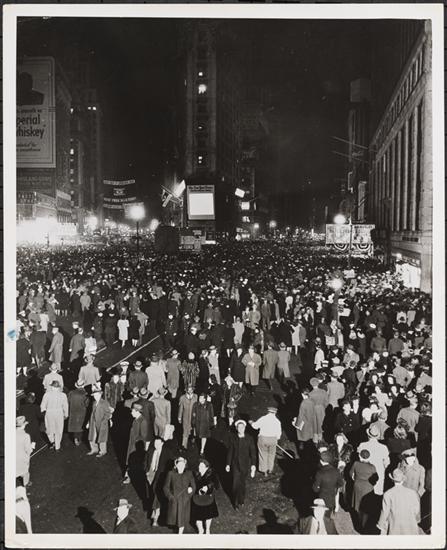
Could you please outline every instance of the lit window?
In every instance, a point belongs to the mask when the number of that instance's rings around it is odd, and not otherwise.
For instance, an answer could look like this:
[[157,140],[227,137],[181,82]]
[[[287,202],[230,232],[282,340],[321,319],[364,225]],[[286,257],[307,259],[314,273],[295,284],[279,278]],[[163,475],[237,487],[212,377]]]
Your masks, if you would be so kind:
[[70,168],[70,174],[74,174],[74,169],[72,168]]
[[73,108],[70,108],[70,113],[73,114],[74,110]]
[[242,216],[242,222],[249,223],[250,221],[250,217],[248,216]]
[[204,77],[204,72],[202,71],[198,71],[198,77]]
[[74,148],[71,148],[70,151],[70,155],[74,155]]
[[95,112],[97,110],[96,106],[93,106],[92,108]]
[[201,95],[205,94],[207,90],[207,85],[205,84],[199,84],[198,89],[198,94]]

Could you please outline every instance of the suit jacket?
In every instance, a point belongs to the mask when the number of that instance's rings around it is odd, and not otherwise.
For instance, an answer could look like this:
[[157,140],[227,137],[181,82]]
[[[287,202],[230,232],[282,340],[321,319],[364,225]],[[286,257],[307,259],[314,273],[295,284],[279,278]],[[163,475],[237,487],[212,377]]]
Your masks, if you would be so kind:
[[235,434],[230,441],[230,443],[227,454],[227,465],[230,465],[232,470],[237,470],[246,475],[249,473],[250,467],[256,464],[256,454],[253,440],[250,436],[246,435],[242,438]]
[[127,516],[124,520],[119,523],[116,523],[114,529],[113,533],[116,534],[121,534],[136,533],[138,532],[136,526],[135,521],[129,516]]
[[[298,527],[297,525],[298,534],[310,534],[313,516],[307,516],[309,517],[300,518],[298,521]],[[323,519],[326,530],[328,535],[337,535],[338,533],[336,530],[333,520],[325,516]]]

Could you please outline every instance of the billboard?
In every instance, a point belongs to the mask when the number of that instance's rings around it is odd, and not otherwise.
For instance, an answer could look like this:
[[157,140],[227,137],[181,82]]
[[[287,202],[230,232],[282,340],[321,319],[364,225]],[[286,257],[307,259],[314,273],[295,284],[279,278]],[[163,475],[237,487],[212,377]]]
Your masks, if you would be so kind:
[[214,185],[188,185],[187,190],[188,220],[215,220],[215,202],[214,197],[215,193],[214,189]]
[[[375,225],[357,224],[349,225],[351,224],[326,224],[326,244],[337,245],[345,244],[349,245],[350,241],[354,245],[368,245],[372,243],[371,236],[371,232],[375,227]],[[352,231],[352,239],[351,236],[351,229]]]
[[132,204],[136,202],[135,189],[135,179],[130,180],[119,181],[113,180],[103,180],[104,188],[104,194],[103,205],[105,209],[124,211],[124,206],[127,204]]
[[56,135],[55,120],[56,116],[55,93],[55,65],[53,57],[32,57],[21,60],[18,64],[17,69],[16,141],[17,163],[17,168],[56,168],[56,148],[55,143]]

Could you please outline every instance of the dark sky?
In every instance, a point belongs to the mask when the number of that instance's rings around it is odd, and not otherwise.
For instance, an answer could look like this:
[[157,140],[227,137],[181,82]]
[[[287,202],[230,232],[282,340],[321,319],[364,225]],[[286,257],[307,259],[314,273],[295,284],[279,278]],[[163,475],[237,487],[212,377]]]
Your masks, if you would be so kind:
[[[278,123],[278,133],[271,137],[279,149],[280,190],[297,190],[297,186],[310,179],[316,191],[326,191],[334,185],[334,178],[344,174],[343,161],[332,153],[333,149],[346,150],[331,139],[332,135],[345,137],[349,100],[349,81],[368,74],[369,53],[368,42],[371,23],[359,21],[321,21],[260,20],[256,21],[235,21],[231,24],[236,35],[241,37],[241,49],[248,42],[251,53],[245,57],[245,74],[256,84],[270,91],[270,113]],[[18,30],[19,50],[30,55],[54,55],[74,44],[90,52],[95,61],[95,73],[103,107],[106,141],[104,169],[106,177],[136,177],[140,188],[152,196],[160,191],[163,143],[173,104],[173,90],[176,65],[176,40],[179,20],[106,19],[86,20],[49,19],[22,22]]]

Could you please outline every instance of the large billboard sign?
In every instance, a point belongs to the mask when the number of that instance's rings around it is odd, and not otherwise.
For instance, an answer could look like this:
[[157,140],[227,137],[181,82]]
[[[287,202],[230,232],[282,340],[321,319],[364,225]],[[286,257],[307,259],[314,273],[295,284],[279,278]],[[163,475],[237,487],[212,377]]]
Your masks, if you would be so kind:
[[215,220],[215,194],[214,185],[189,185],[187,188],[187,195],[188,217],[189,220]]
[[135,188],[135,180],[130,180],[121,181],[109,180],[104,180],[104,194],[103,205],[105,209],[124,211],[125,205],[136,203]]
[[[375,227],[375,225],[357,224],[350,225],[348,224],[326,224],[326,244],[331,245],[339,245],[352,243],[352,245],[368,245],[372,243],[371,236],[371,232]],[[351,230],[352,232],[352,238],[351,235]]]
[[55,94],[55,66],[53,57],[30,57],[19,61],[17,69],[17,101],[16,134],[17,168],[56,168],[56,128],[55,119],[56,115]]

